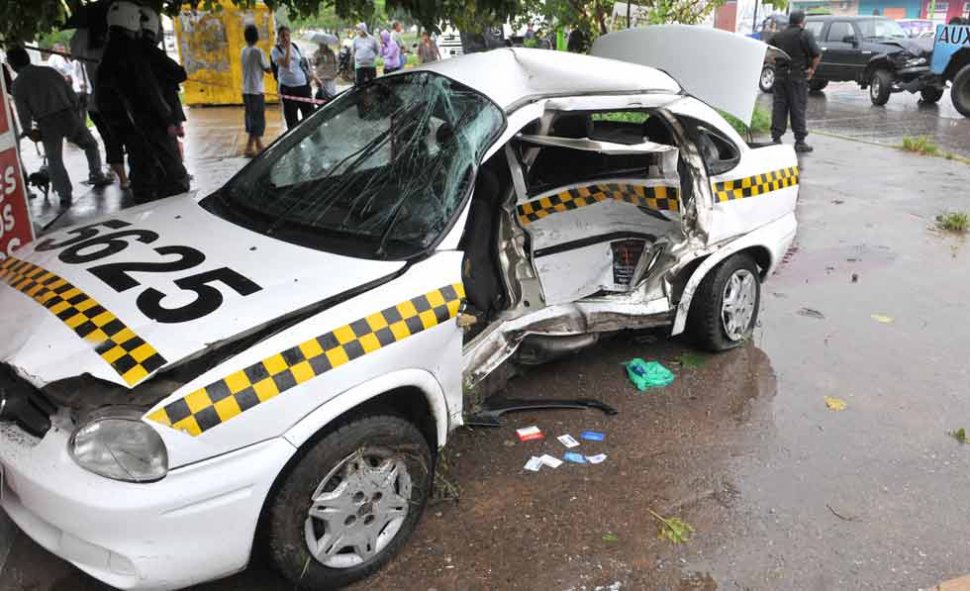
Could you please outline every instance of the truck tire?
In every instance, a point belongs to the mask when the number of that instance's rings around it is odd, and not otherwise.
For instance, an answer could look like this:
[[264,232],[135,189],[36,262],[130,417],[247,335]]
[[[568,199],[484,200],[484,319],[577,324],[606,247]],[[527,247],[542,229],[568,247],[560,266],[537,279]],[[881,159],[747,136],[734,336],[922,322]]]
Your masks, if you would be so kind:
[[892,75],[888,70],[880,69],[874,72],[870,79],[870,84],[869,89],[870,99],[873,105],[880,106],[885,105],[888,101],[891,94]]
[[935,87],[925,87],[920,91],[921,101],[925,103],[935,103],[939,101],[943,94],[944,90],[943,88]]
[[746,253],[738,253],[728,258],[706,274],[694,295],[687,320],[688,335],[698,347],[715,352],[725,351],[741,345],[750,337],[756,324],[760,305],[760,277],[757,266],[751,256]]
[[763,93],[772,93],[775,82],[776,75],[774,67],[770,64],[764,64],[759,80],[759,87]]
[[308,444],[280,477],[266,503],[261,534],[263,550],[273,567],[300,589],[336,589],[371,575],[387,563],[407,541],[417,524],[430,492],[432,477],[432,459],[428,443],[417,427],[404,418],[388,414],[373,414],[344,424]]
[[809,90],[813,92],[818,92],[826,88],[829,82],[828,80],[821,80],[813,79],[809,81]]
[[970,65],[963,67],[956,75],[953,80],[950,92],[952,102],[956,110],[966,117],[970,117]]

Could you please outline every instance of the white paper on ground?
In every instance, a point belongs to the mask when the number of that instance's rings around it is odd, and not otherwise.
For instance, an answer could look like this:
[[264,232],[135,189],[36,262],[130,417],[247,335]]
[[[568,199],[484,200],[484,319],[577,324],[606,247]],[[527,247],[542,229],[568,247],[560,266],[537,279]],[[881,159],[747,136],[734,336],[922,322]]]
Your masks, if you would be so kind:
[[572,448],[581,444],[569,434],[565,434],[556,438],[567,448]]
[[533,455],[525,465],[524,469],[529,471],[538,472],[543,464],[542,458],[534,456]]
[[588,456],[585,458],[592,464],[597,464],[601,463],[607,459],[607,454],[596,454],[598,455]]
[[540,457],[541,462],[545,465],[555,469],[556,468],[563,464],[563,461],[548,454],[544,454],[544,455]]

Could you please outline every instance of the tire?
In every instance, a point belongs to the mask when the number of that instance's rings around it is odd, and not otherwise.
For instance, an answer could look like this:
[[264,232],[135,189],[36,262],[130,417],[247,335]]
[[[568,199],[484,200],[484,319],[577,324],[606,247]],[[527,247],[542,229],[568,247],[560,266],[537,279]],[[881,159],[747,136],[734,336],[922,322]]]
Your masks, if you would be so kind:
[[826,88],[829,82],[828,80],[818,80],[814,79],[809,81],[809,90],[813,92],[818,92]]
[[932,87],[933,86],[924,88],[920,91],[921,101],[924,103],[937,103],[941,98],[944,92],[944,88]]
[[[687,322],[688,333],[695,344],[704,349],[716,352],[732,349],[744,343],[751,335],[756,324],[760,303],[760,278],[756,263],[749,254],[740,253],[730,257],[706,275],[694,295]],[[730,315],[726,310],[725,300],[728,295],[739,305],[743,305],[743,310],[738,309],[736,319],[740,324],[728,323]],[[747,294],[740,301],[732,297],[742,293]]]
[[892,77],[890,71],[883,69],[875,71],[870,79],[869,92],[871,101],[873,105],[880,106],[884,105],[888,102],[891,92]]
[[759,80],[759,87],[763,93],[772,93],[775,82],[775,70],[773,66],[769,64],[764,64]]
[[[300,589],[327,590],[342,587],[371,575],[384,566],[404,545],[417,525],[430,492],[432,459],[427,440],[411,422],[393,415],[371,415],[349,422],[310,443],[301,457],[284,472],[264,510],[263,549],[273,567]],[[313,506],[328,508],[327,521],[311,516]],[[330,545],[337,531],[348,541],[339,547]],[[311,549],[312,544],[324,560],[318,560]],[[326,494],[331,498],[317,504]]]
[[953,80],[950,92],[951,94],[951,100],[956,110],[966,117],[970,117],[970,66],[964,66],[956,75]]

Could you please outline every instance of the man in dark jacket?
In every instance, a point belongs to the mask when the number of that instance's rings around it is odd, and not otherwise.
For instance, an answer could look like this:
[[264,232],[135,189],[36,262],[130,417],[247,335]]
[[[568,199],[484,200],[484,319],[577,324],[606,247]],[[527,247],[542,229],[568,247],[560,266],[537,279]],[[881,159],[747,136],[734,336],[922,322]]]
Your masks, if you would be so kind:
[[806,117],[808,82],[812,77],[820,60],[821,52],[818,45],[811,32],[804,29],[805,13],[800,10],[794,10],[789,17],[789,27],[773,36],[768,43],[785,52],[791,59],[776,59],[776,80],[774,88],[771,134],[775,143],[779,143],[786,130],[789,117],[795,138],[795,152],[806,153],[814,149],[804,142],[807,136]]

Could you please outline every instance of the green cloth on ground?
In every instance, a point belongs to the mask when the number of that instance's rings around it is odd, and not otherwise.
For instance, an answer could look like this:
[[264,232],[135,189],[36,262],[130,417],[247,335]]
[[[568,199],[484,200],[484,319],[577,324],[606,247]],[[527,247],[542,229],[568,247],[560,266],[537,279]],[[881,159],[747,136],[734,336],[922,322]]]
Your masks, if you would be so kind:
[[640,358],[635,358],[625,364],[629,379],[640,391],[644,391],[650,388],[655,388],[667,386],[673,382],[675,378],[674,374],[660,363],[655,361],[647,362]]

